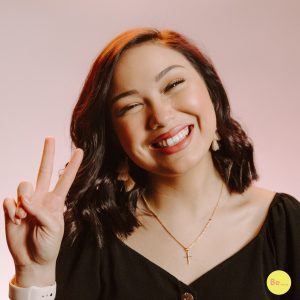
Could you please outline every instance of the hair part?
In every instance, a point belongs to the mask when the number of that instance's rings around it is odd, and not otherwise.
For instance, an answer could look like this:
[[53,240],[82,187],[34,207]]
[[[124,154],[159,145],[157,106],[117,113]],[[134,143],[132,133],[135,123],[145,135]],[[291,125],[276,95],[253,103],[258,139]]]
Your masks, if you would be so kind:
[[238,122],[231,117],[229,102],[223,85],[211,61],[195,46],[184,36],[176,32],[168,30],[159,31],[151,28],[141,28],[130,30],[118,36],[109,43],[96,59],[88,75],[72,115],[70,130],[72,141],[75,146],[84,149],[84,158],[77,175],[71,187],[66,200],[67,210],[65,214],[66,235],[73,243],[86,224],[93,229],[98,245],[102,246],[107,236],[111,234],[127,237],[134,229],[140,225],[135,214],[137,201],[144,192],[146,187],[146,172],[129,160],[130,174],[136,183],[134,189],[129,192],[125,191],[123,186],[117,179],[117,167],[126,156],[114,136],[110,113],[110,97],[114,72],[116,66],[125,51],[135,46],[148,42],[154,42],[175,50],[185,56],[198,72],[205,82],[216,113],[218,132],[221,138],[219,142],[220,148],[217,152],[212,151],[212,158],[215,167],[230,192],[242,193],[249,187],[252,181],[258,178],[253,159],[253,147],[247,135]]

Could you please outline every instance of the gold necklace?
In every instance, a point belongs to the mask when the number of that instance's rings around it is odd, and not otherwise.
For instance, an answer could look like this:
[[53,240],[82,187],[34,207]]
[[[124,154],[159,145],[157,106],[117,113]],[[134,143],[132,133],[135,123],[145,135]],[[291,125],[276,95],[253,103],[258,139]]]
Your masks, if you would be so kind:
[[220,194],[219,194],[217,203],[212,212],[208,220],[203,228],[196,238],[187,246],[183,245],[168,229],[154,212],[150,205],[148,203],[144,196],[142,194],[142,198],[147,208],[153,215],[166,232],[182,247],[185,252],[185,257],[188,265],[189,263],[190,265],[190,258],[192,257],[189,253],[192,247],[193,247],[203,234],[211,221],[219,204],[221,198],[223,187],[223,182],[222,184]]

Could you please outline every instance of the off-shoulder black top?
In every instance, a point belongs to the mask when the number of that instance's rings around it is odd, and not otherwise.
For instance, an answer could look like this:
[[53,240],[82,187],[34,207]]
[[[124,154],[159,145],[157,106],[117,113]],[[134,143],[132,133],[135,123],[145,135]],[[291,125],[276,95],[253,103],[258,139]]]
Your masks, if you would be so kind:
[[[185,284],[166,271],[137,252],[115,237],[111,237],[102,249],[98,248],[93,240],[91,232],[86,232],[80,236],[73,246],[62,246],[57,262],[57,300],[94,300],[98,299],[109,300],[174,300],[178,299],[189,300],[254,300],[279,299],[300,300],[300,203],[290,195],[282,193],[277,193],[272,201],[265,221],[257,236],[237,252],[188,285]],[[292,284],[290,290],[282,296],[273,295],[266,286],[266,281],[269,274],[276,270],[282,270],[288,273],[291,278]]]

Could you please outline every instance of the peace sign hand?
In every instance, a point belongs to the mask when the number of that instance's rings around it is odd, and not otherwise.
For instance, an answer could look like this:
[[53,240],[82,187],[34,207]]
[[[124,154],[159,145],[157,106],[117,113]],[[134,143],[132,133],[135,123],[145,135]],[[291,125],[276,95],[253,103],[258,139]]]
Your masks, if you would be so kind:
[[18,187],[18,199],[17,203],[13,198],[6,198],[3,203],[5,214],[6,233],[7,243],[15,264],[16,269],[15,284],[25,287],[33,285],[38,285],[40,286],[53,284],[55,280],[55,266],[64,231],[64,204],[66,196],[74,180],[79,167],[83,158],[83,152],[80,148],[75,150],[68,164],[53,190],[49,192],[49,187],[53,169],[55,146],[54,138],[48,137],[45,141],[43,153],[36,184],[35,191],[30,183],[26,182],[21,182]]

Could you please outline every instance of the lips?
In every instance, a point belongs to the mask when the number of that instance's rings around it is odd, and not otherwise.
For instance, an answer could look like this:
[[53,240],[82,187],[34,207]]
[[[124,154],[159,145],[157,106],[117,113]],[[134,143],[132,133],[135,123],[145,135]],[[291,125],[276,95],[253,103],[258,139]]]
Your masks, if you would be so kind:
[[151,145],[153,148],[157,148],[159,143],[161,144],[162,142],[172,138],[179,134],[178,133],[182,132],[186,129],[188,129],[190,133],[191,129],[195,126],[192,124],[188,125],[184,125],[178,126],[165,133],[161,135],[160,135],[152,141]]

